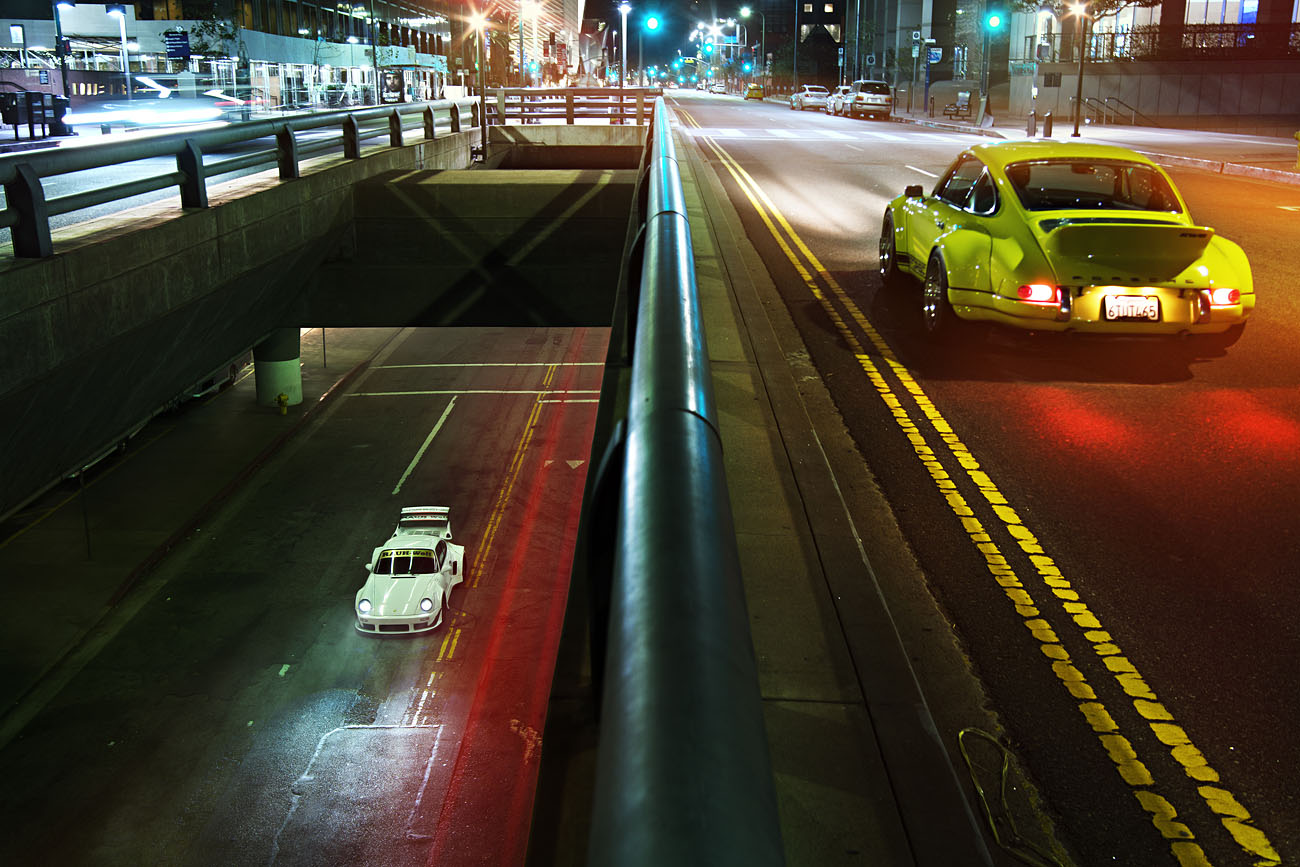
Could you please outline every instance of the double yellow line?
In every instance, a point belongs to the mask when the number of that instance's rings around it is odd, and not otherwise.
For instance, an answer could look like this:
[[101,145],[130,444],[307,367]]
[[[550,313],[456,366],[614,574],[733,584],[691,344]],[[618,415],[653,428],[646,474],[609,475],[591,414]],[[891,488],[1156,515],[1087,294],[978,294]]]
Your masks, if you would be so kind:
[[522,467],[524,458],[533,438],[538,420],[544,404],[543,398],[550,389],[559,365],[551,364],[548,368],[519,440],[516,445],[504,480],[489,517],[482,544],[469,577],[469,587],[477,587],[500,525],[506,512],[510,497]]
[[[1220,778],[1115,641],[951,426],[857,305],[814,254],[751,175],[710,136],[695,139],[713,153],[744,194],[782,252],[844,340],[976,550],[982,555],[990,574],[1034,638],[1060,684],[1066,689],[1103,749],[1182,867],[1201,867],[1211,864],[1193,833],[1167,798],[1157,792],[1154,778],[1111,713],[1100,700],[1059,639],[1051,617],[1060,618],[1079,630],[1100,664],[1116,681],[1143,725],[1147,726],[1197,787],[1198,794],[1256,866],[1280,865],[1281,859],[1265,834],[1251,823],[1251,815],[1220,782]],[[1038,579],[1032,592],[958,488],[959,478],[974,485],[1012,549],[1019,548]],[[1045,592],[1061,610],[1044,614],[1033,594]],[[676,114],[685,126],[700,128],[690,114],[678,108]]]

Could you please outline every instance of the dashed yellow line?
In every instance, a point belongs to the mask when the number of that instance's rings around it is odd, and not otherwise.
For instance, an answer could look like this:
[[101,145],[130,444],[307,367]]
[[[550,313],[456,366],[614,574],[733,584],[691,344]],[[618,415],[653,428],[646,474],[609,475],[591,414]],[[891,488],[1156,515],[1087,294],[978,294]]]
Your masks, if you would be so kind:
[[[821,263],[755,181],[712,137],[701,137],[742,190],[776,242],[855,356],[976,549],[984,556],[988,570],[1021,617],[1059,681],[1077,702],[1079,711],[1158,832],[1169,842],[1171,852],[1183,867],[1201,867],[1210,863],[1187,825],[1177,820],[1178,812],[1169,801],[1154,790],[1154,778],[1057,637],[1053,627],[963,496],[943,463],[835,305],[820,288],[824,284],[866,338],[986,502],[1015,545],[1025,553],[1042,582],[1071,621],[1080,628],[1102,664],[1132,701],[1138,714],[1191,779],[1202,783],[1197,791],[1240,847],[1261,867],[1282,863],[1265,834],[1251,824],[1249,812],[1226,790],[1213,786],[1220,778],[1092,612],[1000,491],[864,314]],[[685,112],[677,111],[687,125],[700,126]]]

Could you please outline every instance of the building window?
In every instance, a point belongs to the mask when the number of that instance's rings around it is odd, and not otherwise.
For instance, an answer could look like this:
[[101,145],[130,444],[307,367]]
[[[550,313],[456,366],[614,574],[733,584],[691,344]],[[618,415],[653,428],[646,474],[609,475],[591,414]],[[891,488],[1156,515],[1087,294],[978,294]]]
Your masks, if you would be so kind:
[[804,3],[803,6],[803,11],[806,13],[812,13],[813,9],[813,3]]
[[834,13],[834,5],[830,3],[824,4],[824,13]]

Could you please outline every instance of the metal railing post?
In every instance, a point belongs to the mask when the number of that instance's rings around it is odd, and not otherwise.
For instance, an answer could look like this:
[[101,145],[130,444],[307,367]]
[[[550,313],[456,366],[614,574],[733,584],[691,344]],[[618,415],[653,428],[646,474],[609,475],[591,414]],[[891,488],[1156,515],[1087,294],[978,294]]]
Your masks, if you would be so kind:
[[426,107],[422,113],[424,133],[424,137],[429,140],[435,139],[437,135],[436,122],[432,108]]
[[453,103],[450,109],[450,122],[452,134],[461,132],[461,118],[460,105]]
[[389,138],[389,145],[392,147],[402,147],[404,143],[401,117],[398,111],[394,109],[388,118]]
[[343,147],[344,157],[348,159],[360,159],[360,147],[359,128],[355,116],[349,115],[342,121]]
[[4,184],[5,195],[9,207],[17,212],[17,223],[11,228],[11,237],[15,256],[23,258],[46,258],[53,255],[48,212],[41,179],[30,164],[21,163],[14,167],[13,178]]
[[301,176],[298,159],[298,151],[296,135],[292,128],[287,124],[276,132],[276,146],[279,177],[283,180],[295,179]]
[[182,208],[208,208],[202,153],[197,144],[192,139],[186,141],[176,157],[177,169],[186,177],[180,186]]

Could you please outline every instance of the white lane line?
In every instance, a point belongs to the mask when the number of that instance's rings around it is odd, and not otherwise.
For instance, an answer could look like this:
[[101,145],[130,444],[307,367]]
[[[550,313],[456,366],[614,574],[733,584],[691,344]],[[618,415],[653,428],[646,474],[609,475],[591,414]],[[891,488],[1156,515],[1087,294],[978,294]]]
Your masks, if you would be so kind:
[[398,494],[404,484],[409,477],[436,435],[450,414],[456,402],[456,397],[452,397],[446,408],[399,480],[392,493],[394,495]]
[[821,132],[822,135],[834,140],[856,140],[855,136],[836,131],[826,130]]
[[539,403],[543,404],[556,403],[590,403],[595,404],[599,403],[599,399],[594,398],[590,399],[583,398],[581,399],[539,399]]
[[917,167],[909,165],[905,165],[905,168],[907,168],[932,178],[937,178],[938,175]]
[[435,390],[350,393],[349,397],[425,396],[440,395],[468,395],[472,394],[487,395],[506,395],[599,394],[599,390],[595,389],[584,390],[534,389],[495,389],[461,390],[449,389],[451,390]]
[[798,130],[776,129],[769,130],[771,135],[781,138],[801,138],[810,131]]
[[582,366],[604,366],[604,362],[598,361],[594,362],[511,362],[489,363],[439,363],[405,364],[374,365],[369,369],[444,368],[476,368],[499,367],[559,367]]

